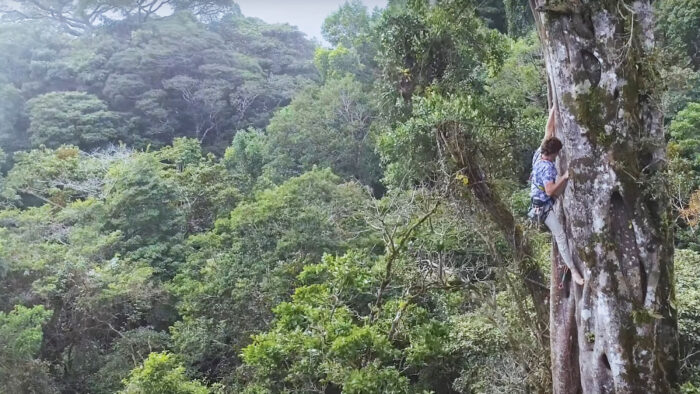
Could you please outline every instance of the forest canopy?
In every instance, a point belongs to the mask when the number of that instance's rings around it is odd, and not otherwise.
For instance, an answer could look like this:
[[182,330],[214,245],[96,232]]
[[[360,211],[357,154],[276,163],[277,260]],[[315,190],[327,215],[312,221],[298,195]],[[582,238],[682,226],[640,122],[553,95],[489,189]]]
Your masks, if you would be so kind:
[[[291,24],[270,24],[245,15],[229,0],[63,1],[16,0],[13,7],[0,6],[0,369],[1,393],[454,393],[551,392],[548,306],[536,301],[561,279],[551,275],[551,236],[526,226],[533,155],[542,140],[548,109],[548,80],[542,48],[528,0],[390,0],[385,8],[370,10],[358,0],[348,1],[325,19],[322,27],[325,43],[313,42]],[[667,0],[655,3],[656,71],[668,159],[663,174],[671,201],[680,361],[678,388],[682,393],[700,393],[700,3],[688,0]]]

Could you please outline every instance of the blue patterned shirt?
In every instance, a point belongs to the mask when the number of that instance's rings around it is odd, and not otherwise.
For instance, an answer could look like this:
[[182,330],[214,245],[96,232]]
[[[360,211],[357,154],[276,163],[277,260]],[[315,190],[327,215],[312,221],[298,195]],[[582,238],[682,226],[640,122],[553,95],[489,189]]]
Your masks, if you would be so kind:
[[550,182],[556,182],[557,171],[554,163],[550,161],[541,159],[541,152],[539,148],[534,154],[532,163],[533,167],[531,175],[531,190],[530,194],[531,198],[547,203],[553,202],[553,199],[545,193],[544,188],[545,183]]

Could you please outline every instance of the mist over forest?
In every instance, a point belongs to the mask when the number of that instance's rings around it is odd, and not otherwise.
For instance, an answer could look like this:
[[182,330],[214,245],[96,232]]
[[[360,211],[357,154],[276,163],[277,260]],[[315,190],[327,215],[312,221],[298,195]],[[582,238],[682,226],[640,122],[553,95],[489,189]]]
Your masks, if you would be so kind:
[[[233,0],[19,0],[0,3],[0,394],[29,393],[638,393],[700,393],[700,4],[697,0],[390,0],[386,8],[369,9],[359,0],[350,0],[326,17],[322,26],[323,44],[310,39],[293,24],[271,24],[244,14]],[[548,120],[564,145],[556,169],[569,178],[552,210],[563,224],[583,285],[577,284],[548,232],[533,226],[527,215],[531,206],[533,155],[542,144]]]

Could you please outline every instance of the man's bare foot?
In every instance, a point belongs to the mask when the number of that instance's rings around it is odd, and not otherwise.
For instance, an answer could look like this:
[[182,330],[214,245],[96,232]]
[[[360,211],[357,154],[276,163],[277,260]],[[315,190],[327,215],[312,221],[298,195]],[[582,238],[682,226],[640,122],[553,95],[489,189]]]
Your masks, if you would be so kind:
[[580,274],[576,271],[572,270],[571,273],[572,273],[572,277],[575,283],[579,284],[577,285],[582,285],[584,284],[584,280]]

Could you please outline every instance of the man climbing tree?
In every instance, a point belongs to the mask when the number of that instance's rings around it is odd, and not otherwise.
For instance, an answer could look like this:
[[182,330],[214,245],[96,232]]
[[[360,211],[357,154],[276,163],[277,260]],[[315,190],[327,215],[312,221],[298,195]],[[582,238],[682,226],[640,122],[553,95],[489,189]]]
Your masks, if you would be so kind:
[[583,285],[584,281],[582,276],[574,264],[564,229],[556,214],[552,211],[556,196],[561,194],[566,187],[569,176],[568,171],[562,176],[557,178],[557,171],[554,162],[562,147],[561,141],[555,137],[555,106],[550,111],[544,138],[540,147],[535,153],[533,159],[533,169],[531,177],[531,199],[536,219],[548,227],[556,241],[557,248],[575,283]]
[[572,286],[569,278],[559,287],[565,266],[557,254],[553,260],[550,320],[554,393],[669,393],[676,383],[677,349],[676,315],[673,290],[673,242],[667,190],[664,177],[665,143],[657,95],[657,75],[652,60],[654,48],[652,1],[530,0],[542,43],[549,78],[550,100],[557,105],[557,134],[564,146],[558,165],[571,173],[564,197],[557,202],[575,264],[586,280],[584,286]]

